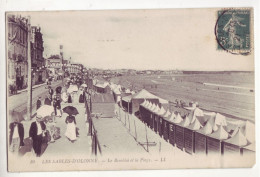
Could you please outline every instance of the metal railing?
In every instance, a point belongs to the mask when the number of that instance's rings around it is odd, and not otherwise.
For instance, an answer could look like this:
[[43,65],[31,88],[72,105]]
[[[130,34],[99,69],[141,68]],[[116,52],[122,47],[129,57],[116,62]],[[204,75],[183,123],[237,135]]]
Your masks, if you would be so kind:
[[92,143],[91,148],[92,146],[92,154],[96,156],[99,154],[102,155],[101,147],[98,139],[98,135],[97,130],[96,130],[92,119],[95,115],[96,114],[92,114],[92,105],[91,94],[86,93],[88,94],[88,99],[84,98],[86,111],[87,115],[87,121],[89,124],[88,136],[91,136]]

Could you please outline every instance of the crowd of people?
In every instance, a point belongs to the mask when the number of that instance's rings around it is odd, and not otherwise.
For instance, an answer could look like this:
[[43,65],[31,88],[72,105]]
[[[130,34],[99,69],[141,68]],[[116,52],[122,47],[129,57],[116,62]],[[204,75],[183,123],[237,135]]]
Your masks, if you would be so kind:
[[[29,131],[29,137],[32,141],[32,147],[36,156],[39,157],[42,153],[42,145],[45,144],[53,143],[61,137],[60,132],[60,128],[56,125],[57,121],[56,118],[61,118],[64,113],[68,115],[64,121],[66,124],[66,130],[64,134],[67,139],[72,143],[76,141],[79,136],[79,130],[76,123],[76,115],[71,114],[68,112],[62,111],[61,102],[65,108],[67,106],[72,106],[77,103],[84,103],[86,89],[79,84],[77,80],[71,79],[67,83],[60,87],[53,90],[51,86],[48,86],[48,93],[42,104],[41,96],[40,98],[39,96],[36,103],[36,120],[31,123]],[[19,151],[19,148],[24,145],[23,140],[23,136],[19,135],[24,133],[24,129],[22,123],[15,121],[10,124],[10,149],[13,153]],[[39,113],[38,115],[37,111],[45,105],[53,107],[53,111],[50,116],[42,117]]]

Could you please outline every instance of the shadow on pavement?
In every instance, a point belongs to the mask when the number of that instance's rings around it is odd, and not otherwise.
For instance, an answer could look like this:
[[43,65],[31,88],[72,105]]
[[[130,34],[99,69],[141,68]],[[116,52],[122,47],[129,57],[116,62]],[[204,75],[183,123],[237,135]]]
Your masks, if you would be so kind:
[[19,151],[19,155],[22,156],[24,156],[27,152],[31,152],[32,148],[32,141],[29,137],[25,139],[24,140],[24,146],[21,147]]

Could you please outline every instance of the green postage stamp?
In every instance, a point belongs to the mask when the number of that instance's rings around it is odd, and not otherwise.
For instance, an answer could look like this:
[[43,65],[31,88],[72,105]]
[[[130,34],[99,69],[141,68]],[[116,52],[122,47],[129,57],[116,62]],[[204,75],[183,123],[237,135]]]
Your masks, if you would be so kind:
[[217,21],[215,27],[215,32],[217,43],[217,49],[219,50],[223,50],[233,54],[247,55],[250,54],[250,53],[252,46],[250,38],[251,40],[251,27],[252,29],[251,20],[251,9],[223,9],[225,10],[221,10],[217,11]]

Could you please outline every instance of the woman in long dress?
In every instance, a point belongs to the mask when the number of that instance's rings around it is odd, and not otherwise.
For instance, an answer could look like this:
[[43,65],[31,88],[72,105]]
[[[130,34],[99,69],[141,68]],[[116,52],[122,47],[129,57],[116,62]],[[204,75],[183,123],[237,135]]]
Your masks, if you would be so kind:
[[66,137],[73,143],[75,140],[76,142],[76,121],[74,116],[70,115],[66,118],[65,123],[67,124],[67,128],[65,134]]

